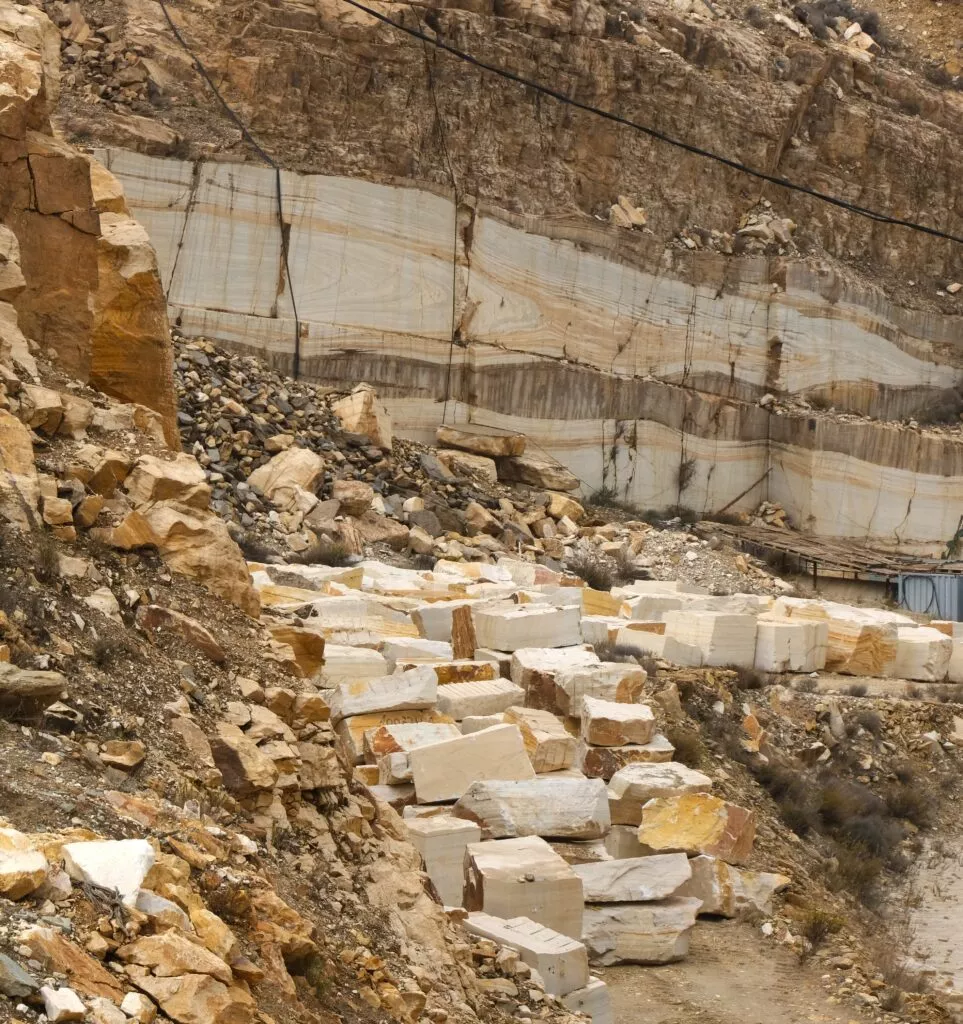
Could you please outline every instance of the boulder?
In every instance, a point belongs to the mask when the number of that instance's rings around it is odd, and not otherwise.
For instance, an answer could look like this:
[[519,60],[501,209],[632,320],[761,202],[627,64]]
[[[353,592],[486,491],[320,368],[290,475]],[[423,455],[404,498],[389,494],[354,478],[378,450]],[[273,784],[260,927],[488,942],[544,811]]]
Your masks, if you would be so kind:
[[674,897],[652,903],[598,904],[585,907],[583,938],[592,961],[607,966],[623,963],[659,964],[677,961],[687,956],[690,936],[700,905],[699,899]]
[[652,740],[655,730],[655,717],[647,705],[614,702],[583,695],[581,711],[581,736],[586,743],[598,746],[621,746],[627,744],[647,744]]
[[292,625],[285,624],[271,627],[270,632],[274,647],[274,652],[279,658],[283,666],[291,675],[305,679],[314,679],[326,666],[326,643],[324,637],[311,630]]
[[582,938],[583,884],[571,867],[540,837],[521,838],[489,841],[468,845],[466,853],[466,879],[464,907],[470,911],[483,911],[491,916],[510,919],[520,915],[574,939]]
[[663,657],[677,665],[699,667],[719,667],[733,665],[751,668],[755,662],[756,640],[756,615],[717,611],[695,610],[691,609],[666,612]]
[[437,709],[458,721],[471,716],[486,716],[500,713],[524,699],[524,691],[507,679],[498,678],[494,679],[445,684],[438,690]]
[[535,773],[548,773],[569,768],[575,763],[577,739],[568,732],[556,716],[549,711],[513,705],[504,712],[504,722],[518,726]]
[[533,778],[535,774],[526,753],[519,730],[512,725],[500,725],[412,750],[408,758],[419,803],[431,803],[459,799],[475,781],[493,780],[524,780]]
[[760,616],[757,620],[756,648],[753,665],[757,670],[769,673],[788,672],[807,672],[820,671],[825,667],[828,645],[828,623],[816,621],[794,621]]
[[491,459],[509,456],[519,456],[525,454],[526,440],[525,435],[485,435],[470,433],[445,425],[437,427],[436,438],[439,446],[458,449]]
[[642,823],[639,828],[639,841],[652,852],[682,851],[692,856],[708,854],[736,864],[744,863],[751,852],[755,835],[755,812],[730,803],[706,793],[696,793],[682,796],[652,799],[642,807]]
[[131,980],[159,1005],[164,1014],[179,1024],[249,1024],[254,1018],[256,1005],[247,988],[236,985],[229,986],[206,974],[186,974],[178,977],[137,976]]
[[178,635],[215,664],[223,664],[227,657],[224,650],[208,629],[196,620],[175,610],[157,605],[140,605],[135,614],[135,622],[138,628],[149,634],[156,632],[169,632]]
[[510,674],[513,682],[525,691],[525,706],[554,712],[556,705],[556,679],[561,672],[601,665],[598,656],[584,645],[559,648],[520,648],[511,655]]
[[635,704],[642,693],[647,676],[646,671],[636,664],[607,662],[593,665],[562,670],[556,673],[555,680],[554,705],[560,714],[576,717],[582,716],[583,697],[593,697],[604,701],[628,704]]
[[92,444],[86,444],[75,450],[67,467],[66,475],[83,483],[93,492],[105,498],[112,497],[116,489],[126,478],[131,468],[131,460],[122,452]]
[[523,483],[535,487],[555,491],[566,492],[578,490],[581,484],[578,478],[558,462],[547,457],[529,454],[518,456],[505,457],[497,459],[498,476],[501,481]]
[[343,753],[349,764],[360,764],[364,759],[365,734],[386,725],[426,723],[455,724],[448,716],[441,715],[434,709],[428,710],[407,710],[379,712],[359,715],[343,719],[335,727],[335,732]]
[[896,659],[893,674],[898,678],[931,682],[942,682],[947,678],[953,647],[953,640],[938,629],[925,626],[898,626]]
[[593,1024],[615,1024],[615,1018],[612,1003],[611,994],[606,983],[597,977],[590,976],[588,984],[567,994],[562,997],[562,1005],[571,1012],[582,1014],[590,1018]]
[[313,494],[323,478],[324,470],[324,460],[314,452],[304,448],[289,448],[277,454],[265,464],[254,470],[248,477],[247,483],[275,505],[284,506],[291,500],[297,488]]
[[43,710],[58,700],[60,694],[67,686],[66,678],[61,674],[54,671],[22,669],[9,662],[0,661],[0,716],[14,720],[29,720],[35,718]]
[[52,1024],[60,1024],[60,1022],[83,1020],[87,1013],[87,1008],[75,991],[68,987],[55,988],[49,985],[45,985],[40,990],[40,996],[43,1002],[45,1018]]
[[382,712],[418,710],[432,708],[437,700],[438,686],[435,674],[429,667],[422,667],[402,673],[378,679],[339,684],[330,695],[328,703],[331,713],[331,721],[336,724],[345,718]]
[[602,780],[546,774],[527,781],[510,781],[492,780],[473,783],[456,803],[453,812],[455,816],[477,822],[482,828],[486,838],[499,839],[533,835],[550,838],[591,840],[604,836],[610,826],[610,820],[605,786]]
[[9,900],[17,900],[35,891],[47,878],[48,866],[46,858],[42,852],[33,849],[27,837],[15,829],[0,827],[0,894]]
[[27,426],[51,436],[57,433],[63,419],[63,406],[59,392],[42,386],[26,384],[22,388],[20,416]]
[[154,935],[142,936],[118,949],[117,956],[120,960],[149,968],[157,977],[174,977],[188,973],[209,975],[227,984],[233,979],[230,967],[220,958],[204,947],[192,941],[174,929]]
[[[34,925],[21,930],[18,940],[29,953],[30,958],[46,965],[49,972],[59,974],[69,979],[71,986],[86,997],[100,997],[116,1002],[122,998],[124,988],[114,974],[57,928]],[[133,902],[133,895],[126,902],[129,907]]]
[[392,423],[390,415],[372,387],[362,382],[349,395],[332,403],[331,409],[340,422],[343,429],[347,432],[365,436],[372,445],[379,447],[386,451],[390,451],[392,446]]
[[238,726],[225,722],[218,724],[215,736],[211,738],[211,749],[217,769],[222,773],[225,787],[239,796],[248,796],[258,791],[271,789],[278,780],[279,771],[275,763],[260,750],[253,741],[244,734]]
[[136,894],[154,863],[155,857],[153,848],[147,840],[130,839],[67,843],[62,849],[65,870],[72,879],[93,884],[106,890],[119,893],[125,900]]
[[589,983],[587,950],[581,942],[526,917],[517,917],[505,920],[483,912],[472,912],[462,924],[469,935],[495,942],[498,946],[517,951],[522,961],[538,972],[548,994],[563,997],[582,988]]
[[333,482],[331,493],[331,498],[339,502],[339,510],[342,514],[357,517],[361,516],[370,509],[374,495],[373,487],[361,481],[340,479]]
[[641,823],[643,805],[652,799],[663,797],[673,797],[696,793],[709,793],[712,785],[710,778],[702,773],[676,762],[656,763],[637,762],[626,765],[611,777],[608,787],[610,809],[613,825],[637,825]]
[[675,750],[672,745],[662,734],[656,734],[648,744],[636,744],[613,747],[590,746],[581,740],[578,746],[576,762],[583,773],[590,778],[610,779],[628,765],[639,763],[659,763],[671,761]]
[[31,528],[40,495],[39,482],[35,466],[31,433],[20,420],[5,410],[0,408],[0,517],[7,522],[26,530]]
[[394,519],[369,510],[360,518],[355,520],[353,524],[361,541],[367,545],[383,544],[395,551],[403,551],[407,547],[409,534],[408,527]]
[[[40,986],[36,979],[10,957],[0,952],[0,993],[13,1000],[18,1000],[28,997],[36,997],[39,992]],[[2,264],[0,264],[0,283],[2,283]]]
[[560,648],[579,644],[581,640],[580,623],[580,610],[574,607],[556,608],[534,605],[527,605],[508,609],[473,609],[477,646],[510,652],[529,647]]
[[683,889],[693,876],[693,870],[685,853],[668,854],[619,859],[574,865],[573,870],[582,878],[585,902],[590,903],[611,903],[650,902],[664,899],[673,895],[695,895]]
[[207,509],[211,492],[203,469],[192,456],[178,452],[170,461],[151,455],[143,455],[138,458],[124,482],[124,487],[135,506],[160,501],[173,500],[191,508]]
[[405,824],[410,842],[421,855],[427,872],[443,904],[449,906],[461,906],[463,896],[465,855],[468,845],[476,843],[481,839],[481,830],[477,824],[445,814],[440,814],[406,820]]
[[481,486],[492,486],[496,484],[498,479],[496,465],[493,459],[480,455],[451,450],[442,449],[436,452],[437,459],[456,476],[470,479]]

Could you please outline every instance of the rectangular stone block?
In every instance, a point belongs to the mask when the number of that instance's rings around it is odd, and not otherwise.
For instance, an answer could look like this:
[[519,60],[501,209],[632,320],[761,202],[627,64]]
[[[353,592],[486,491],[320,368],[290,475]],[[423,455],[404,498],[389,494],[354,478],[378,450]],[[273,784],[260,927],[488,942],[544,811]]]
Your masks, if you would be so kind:
[[539,709],[514,706],[504,712],[504,721],[517,725],[521,732],[526,750],[536,773],[548,773],[570,768],[575,762],[577,743],[576,737],[568,732],[560,720],[551,712]]
[[937,629],[924,626],[897,626],[897,650],[894,674],[897,678],[930,682],[941,682],[947,679],[953,648],[953,640]]
[[768,673],[821,671],[825,666],[828,647],[828,621],[793,621],[762,617],[757,620],[756,648],[753,665],[757,670]]
[[390,671],[395,672],[398,662],[413,660],[423,663],[434,661],[450,661],[453,657],[452,647],[450,643],[445,641],[437,641],[415,637],[387,640],[382,647],[382,653],[389,664]]
[[370,764],[376,764],[379,758],[389,753],[408,752],[416,747],[459,736],[460,730],[456,724],[448,722],[401,722],[384,724],[366,731],[363,736],[363,745],[365,761]]
[[668,898],[674,894],[692,878],[689,860],[684,853],[673,853],[574,865],[573,870],[582,878],[584,899],[587,903],[634,902],[649,902]]
[[579,607],[557,608],[548,608],[535,605],[527,605],[508,610],[473,610],[477,642],[478,646],[503,651],[514,651],[528,647],[540,647],[557,648],[579,644],[581,640],[580,621],[581,616]]
[[476,822],[482,827],[486,838],[496,839],[535,835],[547,838],[594,839],[602,837],[608,831],[610,820],[606,788],[601,779],[575,778],[548,774],[529,781],[485,781],[473,783],[455,805],[453,812],[456,816]]
[[333,688],[342,683],[376,679],[388,675],[390,671],[387,660],[378,652],[367,648],[325,643],[324,662],[319,680],[328,688]]
[[416,798],[414,786],[410,784],[398,785],[385,785],[379,784],[367,784],[366,788],[372,798],[386,803],[399,813],[402,813],[404,808],[414,803]]
[[473,782],[492,779],[519,780],[534,778],[534,771],[526,753],[520,732],[516,726],[506,724],[415,749],[409,755],[412,775],[419,801],[425,803],[456,800],[463,795]]
[[628,744],[648,744],[653,738],[655,731],[655,718],[648,705],[620,703],[583,695],[581,714],[581,737],[587,744],[599,746],[622,746]]
[[696,667],[719,667],[735,665],[751,668],[755,658],[756,636],[756,619],[754,615],[688,609],[684,611],[668,611],[665,616],[666,627],[663,657],[675,664]]
[[600,660],[594,652],[583,646],[573,646],[568,648],[552,649],[530,647],[521,649],[512,654],[510,676],[513,682],[524,690],[526,695],[524,702],[527,707],[545,710],[554,712],[556,705],[555,686],[558,673],[600,665]]
[[556,673],[554,698],[556,711],[564,716],[581,717],[583,698],[587,696],[614,702],[635,704],[641,695],[647,676],[646,672],[639,665],[614,662],[606,662],[590,666],[563,670]]
[[458,720],[471,716],[481,716],[501,713],[524,698],[524,691],[509,680],[500,678],[473,682],[453,683],[442,686],[438,692],[437,706],[440,711]]
[[648,744],[636,744],[617,747],[607,747],[591,746],[580,740],[577,753],[577,765],[586,776],[593,778],[610,779],[627,765],[639,763],[661,763],[671,761],[674,751],[672,744],[662,734],[656,734]]
[[538,972],[545,985],[545,991],[551,995],[562,997],[583,990],[590,982],[587,950],[583,943],[526,917],[515,917],[507,920],[482,912],[469,913],[464,923],[465,930],[471,935],[487,939],[518,952],[522,961]]
[[444,814],[434,816],[408,819],[405,824],[411,842],[421,855],[427,872],[443,904],[447,906],[461,906],[463,897],[465,853],[469,844],[477,843],[481,838],[481,830],[476,824]]
[[468,601],[439,601],[427,603],[411,612],[412,619],[422,636],[430,640],[451,642],[452,636],[452,621],[454,610],[459,607],[470,607],[481,602],[474,600]]
[[583,988],[573,991],[562,997],[562,1004],[571,1011],[588,1015],[591,1019],[593,1024],[615,1024],[615,1019],[610,992],[605,982],[596,977],[590,977],[589,984]]
[[417,660],[399,661],[396,665],[396,671],[404,671],[423,666],[430,667],[435,673],[439,686],[459,683],[489,680],[500,678],[497,666],[493,661],[461,659],[463,660],[438,661],[431,663]]
[[436,704],[438,687],[435,675],[429,668],[420,668],[408,672],[372,680],[342,683],[332,691],[327,701],[331,711],[331,721],[336,725],[345,718],[388,711],[421,710],[432,708]]
[[712,785],[710,778],[702,773],[676,762],[661,763],[633,763],[619,770],[609,781],[608,790],[610,810],[613,825],[639,825],[642,817],[642,807],[648,800],[660,797],[672,797],[695,793],[709,793]]
[[622,963],[659,964],[677,961],[687,956],[690,937],[701,903],[697,898],[673,897],[665,900],[651,903],[598,904],[585,906],[583,940],[588,948],[591,962],[607,966]]
[[582,636],[585,643],[590,644],[594,646],[614,642],[619,629],[623,628],[626,624],[626,619],[616,614],[608,615],[583,614],[581,621]]
[[469,845],[466,852],[465,908],[508,919],[523,916],[572,938],[580,940],[582,933],[583,894],[581,881],[569,865],[553,851],[546,841],[536,836],[513,839],[496,840]]
[[662,631],[655,631],[650,628],[653,623],[629,623],[619,630],[614,641],[621,647],[629,648],[639,656],[647,657],[662,658],[665,646],[664,623],[656,624],[662,627]]
[[650,799],[643,807],[638,839],[647,849],[646,853],[683,852],[691,856],[706,854],[718,857],[730,863],[743,864],[750,856],[755,836],[756,812],[705,793],[697,793],[676,797]]
[[349,764],[361,764],[364,759],[364,735],[366,731],[373,730],[381,726],[406,723],[443,723],[454,724],[452,719],[439,713],[433,709],[421,711],[398,711],[375,713],[347,718],[337,724],[335,732],[344,755]]

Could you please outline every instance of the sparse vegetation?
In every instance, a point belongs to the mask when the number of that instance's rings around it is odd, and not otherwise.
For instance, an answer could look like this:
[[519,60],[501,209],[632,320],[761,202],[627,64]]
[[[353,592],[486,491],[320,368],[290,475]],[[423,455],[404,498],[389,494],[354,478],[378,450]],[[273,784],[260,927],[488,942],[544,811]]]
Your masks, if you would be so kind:
[[799,922],[800,933],[812,944],[813,948],[817,948],[823,944],[830,935],[838,933],[842,928],[845,922],[843,918],[823,908],[817,907],[810,907],[804,913]]
[[567,559],[566,565],[568,570],[581,578],[592,589],[602,591],[609,591],[615,583],[615,570],[599,556],[581,549]]
[[351,556],[346,546],[340,542],[322,538],[300,553],[288,555],[288,563],[308,565],[320,564],[332,567],[342,567],[351,564]]
[[883,720],[880,714],[875,711],[865,711],[859,713],[856,717],[856,724],[867,732],[877,738],[883,733]]
[[637,650],[627,645],[608,642],[603,642],[593,645],[594,651],[601,661],[605,662],[628,663],[638,663]]
[[752,668],[734,664],[730,664],[724,667],[734,675],[729,681],[730,685],[734,690],[745,690],[749,691],[762,689],[766,684],[766,679],[764,674]]
[[35,534],[33,572],[38,581],[49,583],[59,578],[60,574],[59,554],[56,542],[49,533],[43,531]]
[[278,551],[252,533],[244,533],[237,540],[238,545],[246,560],[253,562],[267,563],[278,556]]
[[681,727],[674,727],[666,730],[666,737],[675,749],[674,759],[691,768],[699,768],[705,763],[707,756],[706,747],[698,731]]
[[106,667],[111,661],[113,657],[113,645],[104,637],[98,637],[93,643],[91,651],[91,655],[95,665],[100,668]]
[[866,696],[868,689],[867,684],[852,684],[846,689],[845,693],[850,696],[855,697],[861,697]]

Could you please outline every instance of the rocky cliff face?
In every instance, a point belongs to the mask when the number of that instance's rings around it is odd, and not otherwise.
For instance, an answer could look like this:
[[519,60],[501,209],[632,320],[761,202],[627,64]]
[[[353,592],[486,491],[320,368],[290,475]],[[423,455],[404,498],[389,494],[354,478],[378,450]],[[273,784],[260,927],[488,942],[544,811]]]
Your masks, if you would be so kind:
[[0,78],[7,86],[0,98],[0,228],[4,238],[2,259],[9,281],[0,298],[13,303],[2,315],[4,348],[29,355],[24,335],[53,357],[71,376],[91,382],[117,398],[146,405],[162,415],[168,442],[177,442],[166,304],[157,273],[156,259],[145,231],[130,216],[119,184],[105,169],[52,133],[49,114],[59,95],[59,34],[45,15],[33,8],[8,4],[0,8]]

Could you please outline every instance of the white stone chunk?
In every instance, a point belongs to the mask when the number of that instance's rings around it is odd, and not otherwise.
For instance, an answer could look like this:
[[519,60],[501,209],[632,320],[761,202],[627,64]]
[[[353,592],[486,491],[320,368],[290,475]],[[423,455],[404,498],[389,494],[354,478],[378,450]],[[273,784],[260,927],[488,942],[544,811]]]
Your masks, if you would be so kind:
[[582,741],[578,743],[576,763],[584,775],[594,778],[610,779],[628,765],[638,763],[664,763],[672,760],[675,748],[665,736],[657,733],[648,744],[632,744],[614,747],[591,746]]
[[428,640],[450,642],[452,637],[452,619],[454,610],[459,607],[477,605],[479,601],[435,601],[422,605],[412,612],[412,619],[421,634]]
[[446,641],[437,641],[414,637],[404,637],[385,641],[382,647],[382,654],[388,663],[390,672],[394,672],[397,663],[401,661],[416,660],[420,662],[439,661],[446,661],[453,658],[452,645]]
[[536,835],[548,838],[595,839],[605,836],[610,824],[606,786],[601,780],[544,774],[532,780],[519,782],[489,781],[474,783],[454,806],[454,815],[480,823],[487,838],[497,839]]
[[324,662],[321,672],[320,679],[324,686],[332,688],[342,683],[376,679],[388,675],[390,671],[387,660],[378,652],[367,648],[327,643],[324,652]]
[[124,900],[136,895],[155,860],[154,850],[148,841],[141,839],[130,839],[67,843],[62,848],[65,870],[73,880],[92,884],[111,891],[117,891]]
[[582,715],[582,699],[587,696],[608,701],[624,703],[635,703],[641,694],[647,677],[646,671],[638,665],[613,662],[606,662],[590,666],[559,671],[555,677],[555,706],[560,714],[576,717]]
[[569,993],[562,997],[562,1002],[565,1007],[572,1012],[585,1014],[591,1018],[592,1024],[615,1024],[615,1019],[610,992],[605,982],[598,978],[592,976],[587,986]]
[[493,715],[467,716],[459,722],[460,732],[465,735],[506,723],[506,715],[503,713]]
[[481,839],[481,828],[474,823],[445,814],[408,819],[405,823],[411,843],[417,849],[425,863],[426,870],[444,906],[461,906],[463,897],[465,854],[468,845],[476,843]]
[[688,952],[690,935],[701,904],[700,899],[673,897],[662,901],[650,903],[598,904],[585,906],[583,940],[588,948],[591,961],[608,966],[620,963],[655,964],[674,962],[684,958]]
[[331,715],[331,722],[335,725],[346,718],[381,712],[394,711],[421,710],[433,707],[437,699],[438,686],[436,676],[430,668],[425,667],[378,679],[344,683],[335,688],[328,699]]
[[626,620],[620,617],[605,615],[583,615],[581,621],[582,635],[584,642],[594,646],[613,642],[619,630],[626,625]]
[[897,626],[897,652],[894,674],[897,678],[933,682],[943,682],[947,677],[951,658],[953,651],[953,640],[937,629],[923,626]]
[[581,990],[590,983],[587,951],[583,943],[526,917],[516,917],[505,920],[483,912],[469,913],[464,923],[465,930],[471,935],[487,939],[518,952],[522,961],[538,972],[548,993],[560,997]]
[[551,711],[555,710],[555,690],[556,678],[559,672],[600,665],[600,660],[594,652],[582,645],[556,649],[530,647],[516,650],[511,658],[510,675],[513,682],[524,690],[526,695],[524,703],[527,707]]
[[619,770],[609,781],[608,790],[613,825],[639,825],[641,821],[641,809],[643,804],[652,798],[681,796],[692,793],[708,793],[712,786],[711,778],[702,773],[676,762],[662,763],[633,763]]
[[536,773],[551,773],[571,768],[575,761],[577,742],[576,737],[568,732],[560,720],[549,711],[532,708],[513,706],[504,713],[504,721],[517,725],[521,731],[524,743],[533,767]]
[[588,696],[583,696],[581,712],[581,737],[587,744],[607,746],[619,746],[627,744],[647,744],[652,740],[655,730],[655,717],[648,705],[621,703]]
[[688,858],[682,852],[574,865],[573,869],[582,879],[586,903],[647,902],[664,899],[675,894],[692,876]]
[[760,617],[757,621],[757,630],[754,666],[759,671],[770,673],[793,672],[807,673],[824,669],[828,648],[828,621],[794,621]]
[[721,667],[731,665],[752,667],[755,659],[756,637],[756,619],[753,615],[691,610],[666,612],[666,626],[663,656],[674,664],[696,667]]
[[533,778],[535,774],[525,750],[521,735],[516,726],[506,724],[415,749],[409,753],[412,776],[419,802],[428,803],[459,799],[474,782],[489,779],[522,780]]
[[473,610],[476,635],[478,646],[505,651],[514,651],[528,647],[560,648],[581,643],[580,612],[579,607],[555,608],[527,605],[508,610]]
[[496,917],[509,918],[523,916],[572,938],[581,939],[583,902],[582,882],[569,865],[551,849],[546,841],[538,837],[525,837],[516,839],[494,840],[470,845],[466,852],[465,908],[471,911],[483,911]]
[[437,707],[439,711],[452,717],[457,721],[470,716],[493,715],[504,711],[524,698],[524,691],[506,678],[447,684],[438,689]]
[[43,985],[39,991],[44,1004],[44,1013],[51,1024],[68,1021],[82,1020],[86,1014],[86,1007],[74,990],[67,987],[56,989],[49,985]]
[[791,884],[791,879],[781,874],[744,870],[728,864],[722,859],[708,855],[700,855],[689,859],[692,877],[678,889],[676,895],[700,899],[702,903],[699,915],[734,917],[741,911],[751,909],[767,915],[772,911],[772,896]]

